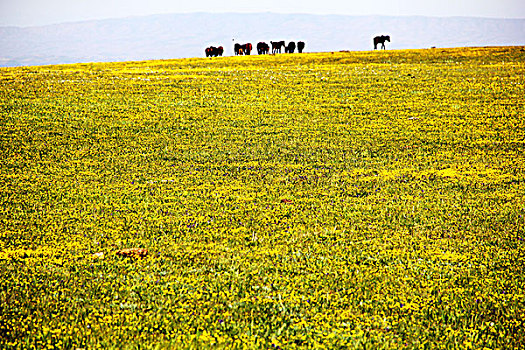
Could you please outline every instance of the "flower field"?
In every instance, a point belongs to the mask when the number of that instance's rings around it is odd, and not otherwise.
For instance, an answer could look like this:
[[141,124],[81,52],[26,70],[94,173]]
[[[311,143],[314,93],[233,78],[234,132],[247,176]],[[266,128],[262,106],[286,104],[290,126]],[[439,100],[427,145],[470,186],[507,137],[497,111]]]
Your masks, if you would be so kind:
[[525,348],[525,49],[520,47],[478,48],[293,54],[9,68],[0,68],[0,349],[183,348],[518,349]]

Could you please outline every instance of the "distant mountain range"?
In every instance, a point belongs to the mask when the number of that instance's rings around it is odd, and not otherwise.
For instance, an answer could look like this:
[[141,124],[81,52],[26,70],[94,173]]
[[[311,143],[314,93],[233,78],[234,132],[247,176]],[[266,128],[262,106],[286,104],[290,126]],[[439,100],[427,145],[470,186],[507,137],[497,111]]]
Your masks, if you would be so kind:
[[525,19],[497,19],[466,17],[400,17],[287,14],[262,13],[246,14],[222,14],[194,13],[190,14],[175,14],[76,22],[34,27],[0,27],[0,67],[87,62],[97,62],[204,57],[204,49],[211,45],[222,45],[225,49],[225,55],[232,55],[234,42],[255,44],[260,41],[306,41],[306,52],[352,50],[371,50],[373,35],[389,34],[393,40],[387,44],[387,49],[400,49],[442,47],[525,45]]

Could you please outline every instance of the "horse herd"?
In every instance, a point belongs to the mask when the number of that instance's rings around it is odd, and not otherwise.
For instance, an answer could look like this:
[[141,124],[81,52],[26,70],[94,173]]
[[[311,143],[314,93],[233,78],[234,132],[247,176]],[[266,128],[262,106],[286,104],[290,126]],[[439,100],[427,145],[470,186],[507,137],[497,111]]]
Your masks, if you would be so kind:
[[[276,42],[270,41],[272,52],[272,54],[281,53],[283,48],[285,53],[294,53],[297,48],[298,53],[302,53],[305,47],[305,43],[302,40],[296,43],[292,41],[286,45],[285,41],[280,41]],[[250,55],[253,48],[252,43],[240,44],[236,43],[234,46],[234,55]],[[223,46],[216,47],[210,46],[205,49],[206,57],[213,57],[222,56],[224,52]],[[258,55],[269,54],[270,50],[270,45],[264,42],[259,42],[256,47]]]
[[[287,53],[294,53],[296,49],[301,54],[305,48],[305,44],[302,40],[296,43],[292,41],[286,45],[285,41],[270,41],[272,52],[272,54],[281,53],[283,47],[286,54]],[[252,43],[240,44],[236,43],[234,46],[234,55],[250,55],[253,48]],[[205,49],[206,57],[213,57],[222,56],[224,52],[223,46],[215,47],[211,46]],[[380,49],[385,49],[385,43],[386,41],[390,42],[390,36],[381,35],[373,38],[374,49],[377,49],[378,44],[381,44]],[[264,42],[259,42],[256,47],[258,55],[269,54],[270,46]]]
[[207,57],[213,57],[222,56],[224,51],[224,48],[221,46],[217,47],[211,46],[205,49],[206,58]]

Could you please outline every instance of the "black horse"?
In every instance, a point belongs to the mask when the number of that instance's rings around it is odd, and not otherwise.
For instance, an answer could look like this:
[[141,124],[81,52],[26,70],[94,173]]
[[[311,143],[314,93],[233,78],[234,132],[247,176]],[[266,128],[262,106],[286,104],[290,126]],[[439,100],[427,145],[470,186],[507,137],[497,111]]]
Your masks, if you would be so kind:
[[287,46],[285,48],[285,53],[294,53],[296,46],[295,42],[291,41],[293,42],[289,42]]
[[264,54],[268,54],[269,52],[269,45],[267,43],[263,42],[259,42],[257,45],[257,51],[259,55]]
[[213,46],[211,46],[205,49],[206,58],[207,57],[213,57],[217,56],[217,48]]
[[297,44],[297,48],[299,53],[302,53],[303,49],[304,51],[305,43],[301,41],[300,41]]
[[272,54],[279,53],[281,53],[281,48],[286,46],[284,41],[275,42],[271,41],[272,49]]
[[237,43],[234,46],[234,51],[235,55],[243,55],[244,52],[241,45]]
[[390,41],[390,36],[386,36],[380,35],[382,36],[378,36],[374,37],[373,41],[374,45],[374,50],[377,49],[377,45],[380,44],[381,44],[381,48],[379,49],[386,49],[385,45],[385,41],[391,42]]

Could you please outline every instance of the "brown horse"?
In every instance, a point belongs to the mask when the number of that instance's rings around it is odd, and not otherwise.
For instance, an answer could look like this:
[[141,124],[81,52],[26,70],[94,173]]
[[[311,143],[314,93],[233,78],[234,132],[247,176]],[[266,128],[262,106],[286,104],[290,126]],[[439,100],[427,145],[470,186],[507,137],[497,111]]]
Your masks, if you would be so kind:
[[241,47],[243,51],[244,55],[250,55],[253,48],[251,43],[247,43],[241,46]]

